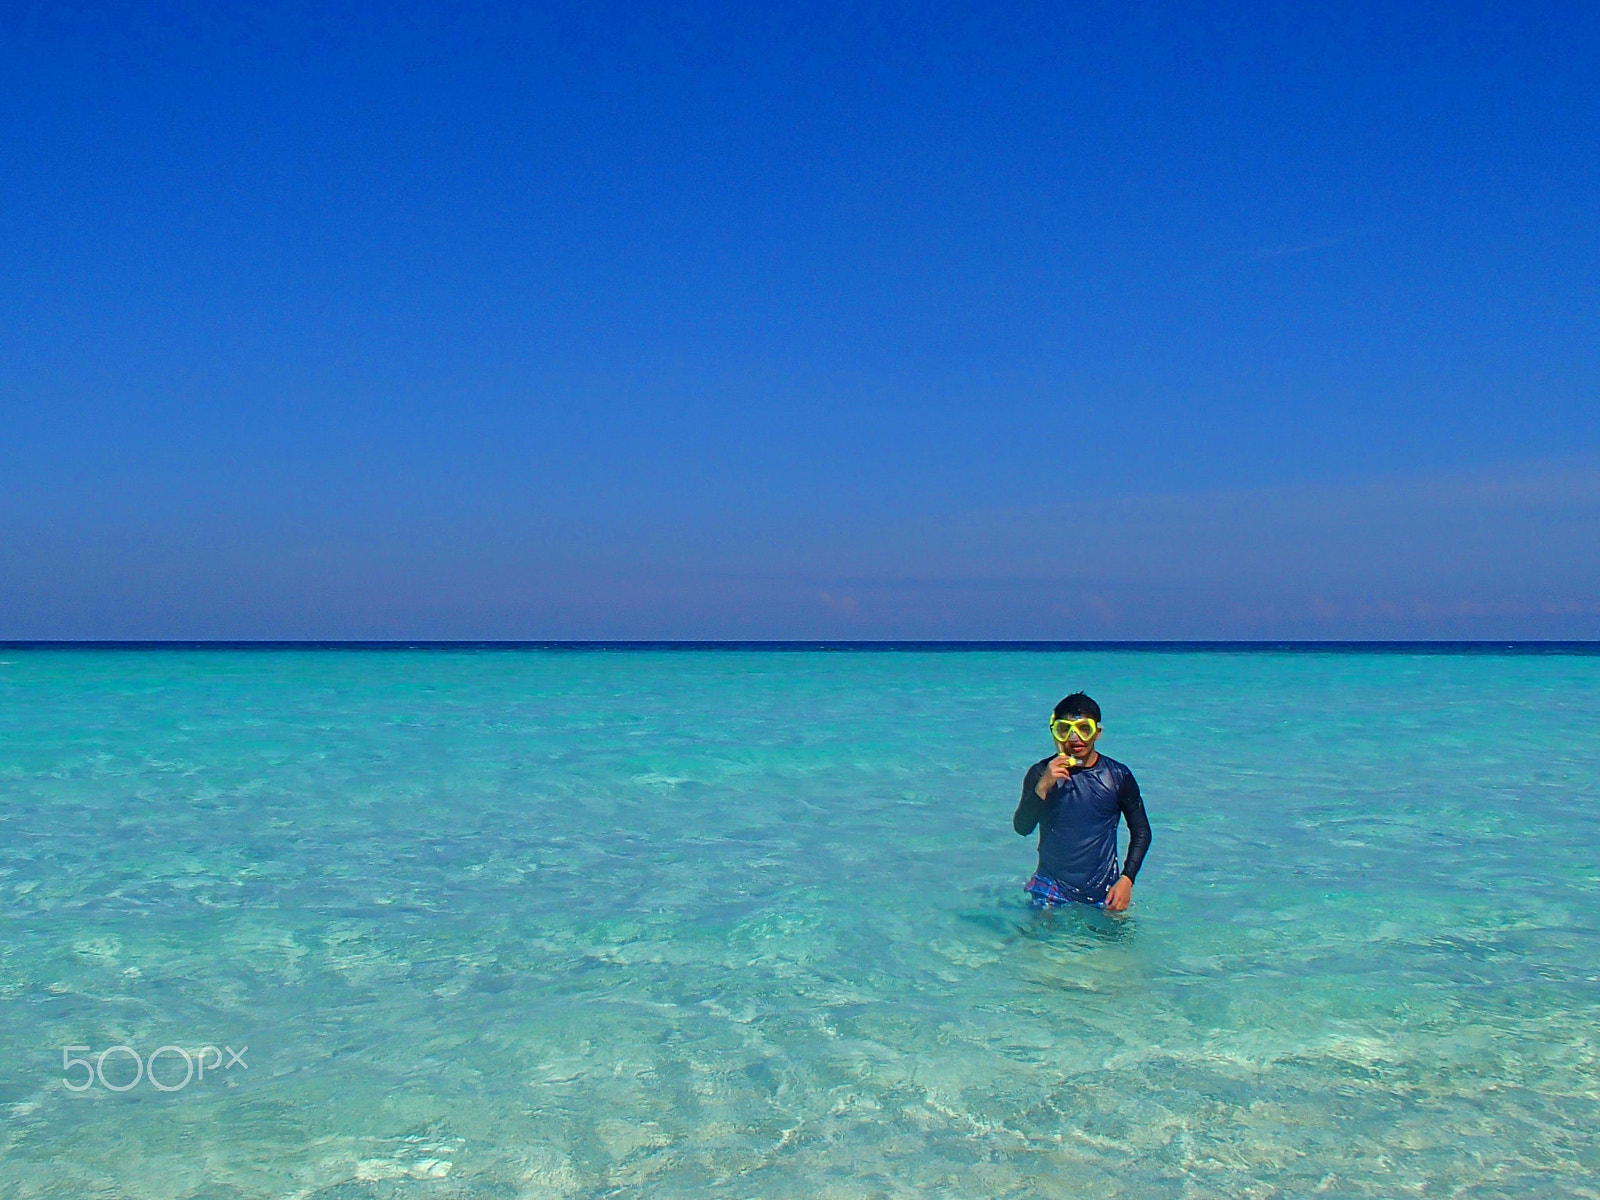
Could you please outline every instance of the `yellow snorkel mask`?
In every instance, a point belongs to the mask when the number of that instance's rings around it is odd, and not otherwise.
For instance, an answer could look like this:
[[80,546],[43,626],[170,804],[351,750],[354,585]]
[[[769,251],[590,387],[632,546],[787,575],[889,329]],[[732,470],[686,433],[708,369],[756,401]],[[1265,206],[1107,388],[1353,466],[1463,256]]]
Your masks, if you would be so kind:
[[1053,718],[1050,722],[1050,730],[1062,754],[1066,755],[1068,767],[1076,767],[1081,765],[1081,760],[1067,753],[1065,748],[1069,738],[1075,735],[1082,742],[1092,742],[1101,730],[1097,720],[1088,717],[1066,718]]

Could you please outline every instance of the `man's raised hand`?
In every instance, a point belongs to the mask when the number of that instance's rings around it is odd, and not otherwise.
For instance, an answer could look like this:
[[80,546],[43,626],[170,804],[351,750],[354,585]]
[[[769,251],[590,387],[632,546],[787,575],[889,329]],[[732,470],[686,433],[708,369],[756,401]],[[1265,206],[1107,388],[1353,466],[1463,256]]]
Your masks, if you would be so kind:
[[1047,798],[1050,791],[1059,783],[1068,780],[1071,772],[1068,766],[1068,755],[1058,754],[1049,763],[1036,784],[1036,795],[1042,800]]

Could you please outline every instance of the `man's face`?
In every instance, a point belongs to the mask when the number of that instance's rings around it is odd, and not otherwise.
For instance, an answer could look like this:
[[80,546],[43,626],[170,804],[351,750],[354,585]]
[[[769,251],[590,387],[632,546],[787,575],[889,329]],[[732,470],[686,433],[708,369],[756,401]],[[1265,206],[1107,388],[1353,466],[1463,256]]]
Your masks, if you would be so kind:
[[1095,719],[1079,715],[1067,715],[1053,720],[1051,728],[1058,745],[1064,753],[1081,760],[1087,758],[1093,751],[1093,746],[1101,732],[1099,724]]

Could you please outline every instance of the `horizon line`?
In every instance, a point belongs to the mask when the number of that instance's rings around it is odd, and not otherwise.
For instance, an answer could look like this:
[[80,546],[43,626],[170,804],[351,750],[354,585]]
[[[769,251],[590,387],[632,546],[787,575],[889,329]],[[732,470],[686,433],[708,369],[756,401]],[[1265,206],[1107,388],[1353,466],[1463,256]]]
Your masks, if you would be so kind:
[[1256,652],[1353,651],[1439,653],[1571,653],[1600,655],[1600,640],[1580,639],[1132,639],[1124,640],[988,639],[288,639],[0,639],[0,650],[456,650],[638,651],[643,650],[794,651],[1037,651]]

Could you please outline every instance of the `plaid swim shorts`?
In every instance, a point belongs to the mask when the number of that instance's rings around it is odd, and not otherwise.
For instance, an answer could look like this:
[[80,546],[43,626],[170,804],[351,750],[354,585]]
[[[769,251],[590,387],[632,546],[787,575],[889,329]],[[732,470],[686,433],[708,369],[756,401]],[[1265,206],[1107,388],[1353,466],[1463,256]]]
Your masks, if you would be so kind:
[[1053,879],[1035,873],[1024,886],[1024,890],[1029,894],[1031,907],[1042,909],[1052,908],[1072,903],[1079,903],[1104,906],[1104,893],[1097,899],[1073,889],[1065,888]]

